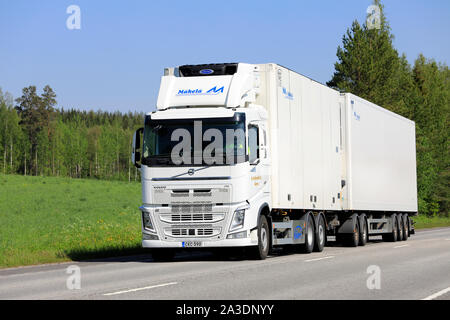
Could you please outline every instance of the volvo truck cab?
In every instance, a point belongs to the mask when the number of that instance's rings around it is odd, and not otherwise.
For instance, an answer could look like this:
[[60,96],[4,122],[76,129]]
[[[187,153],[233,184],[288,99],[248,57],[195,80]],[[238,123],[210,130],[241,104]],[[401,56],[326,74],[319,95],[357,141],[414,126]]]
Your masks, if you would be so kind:
[[142,182],[142,221],[143,247],[157,249],[154,253],[173,252],[165,249],[196,247],[252,247],[255,255],[263,258],[268,254],[270,237],[268,219],[260,219],[261,213],[268,214],[270,206],[270,159],[267,132],[267,112],[265,108],[254,103],[258,88],[258,71],[256,66],[241,64],[222,64],[218,65],[183,66],[178,68],[166,69],[161,84],[156,111],[146,115],[144,128],[135,133],[132,160],[140,169]]

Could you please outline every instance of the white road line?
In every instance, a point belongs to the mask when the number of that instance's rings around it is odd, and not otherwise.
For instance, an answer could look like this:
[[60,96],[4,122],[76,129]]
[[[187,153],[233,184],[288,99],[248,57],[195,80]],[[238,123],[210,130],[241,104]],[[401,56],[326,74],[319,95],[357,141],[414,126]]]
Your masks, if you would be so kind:
[[450,287],[447,288],[438,292],[423,299],[421,300],[432,300],[436,298],[449,292],[450,292]]
[[327,259],[333,258],[336,256],[326,256],[328,257],[317,258],[313,259],[305,260],[305,262],[309,262],[322,260]]
[[410,246],[406,244],[406,245],[395,246],[394,248],[400,248]]
[[172,283],[168,283],[156,285],[139,288],[138,288],[127,290],[104,294],[105,296],[109,296],[121,294],[126,293],[133,292],[150,289],[155,288],[168,286],[177,284],[177,282],[170,282]]

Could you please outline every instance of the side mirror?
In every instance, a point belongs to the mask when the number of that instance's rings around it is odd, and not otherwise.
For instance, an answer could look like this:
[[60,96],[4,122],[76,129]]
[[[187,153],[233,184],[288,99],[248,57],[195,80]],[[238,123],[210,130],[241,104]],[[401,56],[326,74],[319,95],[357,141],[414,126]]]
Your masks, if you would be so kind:
[[139,129],[135,131],[133,138],[131,160],[135,167],[140,168],[141,166],[140,162],[141,160],[141,135],[143,132],[144,128],[139,128]]

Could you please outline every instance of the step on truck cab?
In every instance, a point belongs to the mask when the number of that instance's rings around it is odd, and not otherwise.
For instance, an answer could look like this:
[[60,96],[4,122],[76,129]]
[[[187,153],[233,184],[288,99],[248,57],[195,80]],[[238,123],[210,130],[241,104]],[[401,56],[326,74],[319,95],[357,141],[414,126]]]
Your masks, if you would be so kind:
[[152,249],[156,258],[170,258],[176,248],[203,247],[247,247],[246,253],[263,260],[274,246],[290,245],[303,252],[322,251],[328,236],[335,236],[337,240],[351,246],[364,245],[370,235],[380,235],[387,241],[405,240],[414,230],[410,216],[417,213],[415,146],[415,128],[413,122],[349,93],[341,93],[304,76],[276,64],[225,63],[221,64],[187,65],[165,69],[159,92],[156,111],[146,114],[144,127],[136,131],[133,141],[132,162],[140,169],[142,184],[142,246]]

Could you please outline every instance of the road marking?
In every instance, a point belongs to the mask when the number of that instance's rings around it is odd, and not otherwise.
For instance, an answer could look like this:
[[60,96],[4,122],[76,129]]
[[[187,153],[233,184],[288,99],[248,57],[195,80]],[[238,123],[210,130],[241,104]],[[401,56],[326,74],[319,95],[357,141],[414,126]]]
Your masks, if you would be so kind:
[[450,292],[450,287],[447,288],[438,292],[423,299],[421,300],[432,300],[440,296],[446,294],[444,293]]
[[410,246],[406,244],[404,245],[396,246],[393,248],[400,248]]
[[305,260],[305,262],[309,262],[322,260],[327,259],[333,258],[336,256],[326,256],[328,257],[317,258],[313,259]]
[[172,283],[168,283],[156,285],[139,288],[138,288],[127,290],[104,294],[105,296],[109,296],[121,294],[126,293],[133,292],[150,289],[155,288],[168,286],[177,284],[177,282],[170,282]]

